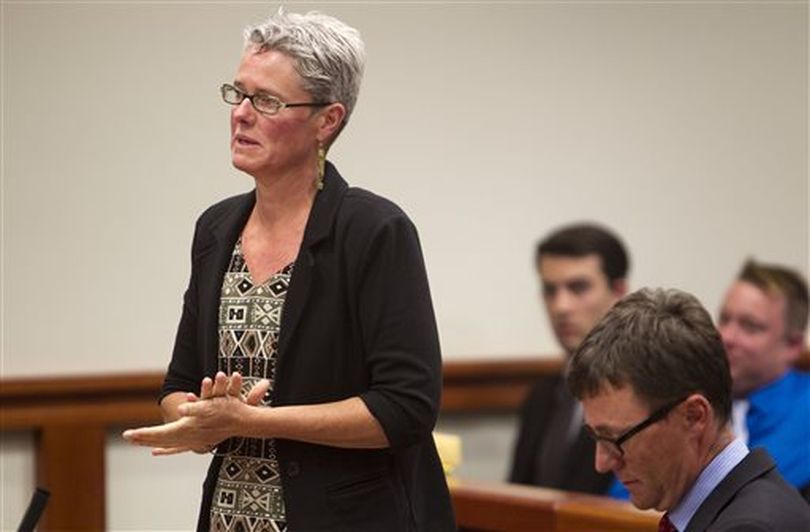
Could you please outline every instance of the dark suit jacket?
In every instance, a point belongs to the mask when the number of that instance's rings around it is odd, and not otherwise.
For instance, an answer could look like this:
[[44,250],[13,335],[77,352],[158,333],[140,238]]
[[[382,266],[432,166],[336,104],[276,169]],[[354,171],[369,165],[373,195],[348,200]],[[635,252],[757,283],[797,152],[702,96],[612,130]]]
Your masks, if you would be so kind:
[[789,485],[776,470],[775,463],[764,449],[759,448],[752,451],[721,482],[698,509],[688,525],[685,532],[700,532],[704,531],[721,532],[771,531],[776,532],[802,532],[810,530],[810,506],[801,497],[795,488]]
[[[561,450],[562,454],[558,459],[562,461],[563,473],[561,481],[551,481],[543,475],[542,468],[538,465],[539,451],[548,440],[566,438],[568,423],[561,427],[553,427],[552,415],[559,406],[560,399],[557,389],[564,384],[562,375],[555,375],[544,378],[534,386],[524,403],[521,410],[519,431],[514,450],[511,470],[509,476],[509,482],[534,485],[558,489],[596,494],[605,494],[612,479],[612,475],[597,473],[594,468],[595,444],[584,430],[580,430],[574,442]],[[569,394],[566,400],[574,400]]]
[[[432,438],[441,392],[441,361],[435,320],[416,230],[405,214],[391,202],[365,191],[349,187],[331,164],[327,166],[324,189],[317,194],[305,231],[282,316],[272,405],[315,404],[359,396],[383,427],[391,448],[372,450],[344,449],[287,440],[276,440],[289,528],[295,532],[323,530],[380,531],[453,530],[455,525],[447,487]],[[198,219],[192,249],[192,269],[172,359],[163,389],[163,395],[176,391],[198,391],[201,379],[216,373],[218,349],[218,318],[221,284],[232,250],[254,204],[253,192],[218,202]],[[214,459],[207,476],[198,528],[207,531],[211,500],[221,459]]]

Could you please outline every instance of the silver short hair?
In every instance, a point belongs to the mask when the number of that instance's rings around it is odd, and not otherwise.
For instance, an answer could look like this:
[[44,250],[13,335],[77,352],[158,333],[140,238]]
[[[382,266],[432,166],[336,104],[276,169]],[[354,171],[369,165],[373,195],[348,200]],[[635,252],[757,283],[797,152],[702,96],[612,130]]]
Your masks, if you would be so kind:
[[359,32],[336,18],[313,10],[305,14],[288,13],[281,8],[264,22],[247,27],[244,32],[246,50],[253,49],[258,53],[273,50],[280,51],[294,60],[296,70],[303,80],[303,87],[316,101],[339,102],[346,107],[346,122],[355,106],[364,70],[365,56],[365,46]]

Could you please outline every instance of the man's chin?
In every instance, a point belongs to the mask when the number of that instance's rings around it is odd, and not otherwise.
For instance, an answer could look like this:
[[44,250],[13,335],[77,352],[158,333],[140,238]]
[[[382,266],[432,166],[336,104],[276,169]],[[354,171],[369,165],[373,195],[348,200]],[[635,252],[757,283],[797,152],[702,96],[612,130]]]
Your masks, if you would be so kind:
[[569,357],[576,351],[581,343],[581,339],[570,336],[568,337],[558,337],[558,340],[565,352]]
[[637,508],[641,510],[649,510],[664,511],[669,508],[662,508],[662,501],[661,497],[656,500],[652,498],[650,493],[641,493],[636,489],[635,491],[628,487],[629,495],[629,501]]
[[642,496],[637,495],[630,492],[629,500],[635,507],[641,510],[647,510],[653,508],[653,504],[646,498]]

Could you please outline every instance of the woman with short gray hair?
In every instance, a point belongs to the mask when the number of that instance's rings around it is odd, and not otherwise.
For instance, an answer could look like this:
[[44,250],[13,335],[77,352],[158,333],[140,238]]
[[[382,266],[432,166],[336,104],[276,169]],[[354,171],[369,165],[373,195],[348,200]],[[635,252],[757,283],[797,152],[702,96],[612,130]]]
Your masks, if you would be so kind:
[[214,453],[205,484],[197,530],[235,531],[260,530],[442,531],[455,529],[449,495],[431,434],[437,415],[441,385],[441,355],[425,269],[415,227],[396,204],[347,184],[325,155],[355,107],[364,65],[364,44],[357,30],[332,17],[320,13],[294,14],[281,11],[245,31],[245,47],[234,80],[221,86],[221,96],[230,109],[232,165],[255,178],[255,190],[211,206],[198,220],[192,247],[192,270],[173,353],[160,400],[166,424],[125,431],[125,438],[162,456],[189,451]]

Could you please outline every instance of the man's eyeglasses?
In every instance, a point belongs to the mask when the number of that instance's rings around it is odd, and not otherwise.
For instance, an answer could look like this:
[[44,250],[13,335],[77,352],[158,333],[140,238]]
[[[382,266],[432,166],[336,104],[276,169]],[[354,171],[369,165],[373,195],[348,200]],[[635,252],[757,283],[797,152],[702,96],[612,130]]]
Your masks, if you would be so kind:
[[584,427],[588,435],[598,444],[602,444],[613,456],[623,457],[624,455],[622,444],[632,437],[651,425],[665,418],[672,410],[687,398],[684,397],[666,404],[660,408],[654,411],[651,415],[616,438],[611,438],[597,434],[590,426],[586,425]]
[[222,84],[220,89],[223,100],[227,103],[235,106],[241,104],[245,99],[249,100],[256,111],[266,115],[275,115],[284,108],[301,107],[323,107],[331,104],[333,102],[316,102],[294,103],[286,103],[271,95],[263,93],[249,94],[230,84]]

